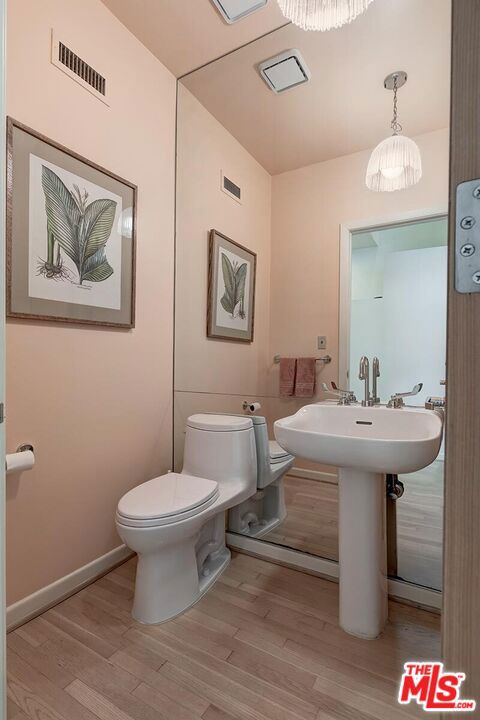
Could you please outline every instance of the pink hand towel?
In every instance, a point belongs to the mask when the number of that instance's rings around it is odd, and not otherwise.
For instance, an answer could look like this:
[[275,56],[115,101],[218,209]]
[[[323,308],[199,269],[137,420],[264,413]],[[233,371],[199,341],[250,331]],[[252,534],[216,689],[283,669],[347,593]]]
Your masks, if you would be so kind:
[[295,386],[296,364],[297,362],[295,358],[281,358],[280,363],[280,397],[286,397],[293,396]]
[[316,374],[316,358],[297,358],[296,369],[295,396],[309,398],[313,397],[315,392]]

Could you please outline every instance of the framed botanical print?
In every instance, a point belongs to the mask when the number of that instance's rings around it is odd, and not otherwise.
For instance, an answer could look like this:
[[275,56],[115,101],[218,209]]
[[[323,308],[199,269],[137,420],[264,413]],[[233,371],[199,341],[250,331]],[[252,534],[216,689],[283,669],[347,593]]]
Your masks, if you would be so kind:
[[10,118],[7,122],[7,317],[99,325],[126,328],[134,327],[135,305],[135,247],[137,190],[135,186],[27,127]]
[[207,326],[207,337],[253,343],[256,269],[256,254],[215,230],[211,230],[209,240]]

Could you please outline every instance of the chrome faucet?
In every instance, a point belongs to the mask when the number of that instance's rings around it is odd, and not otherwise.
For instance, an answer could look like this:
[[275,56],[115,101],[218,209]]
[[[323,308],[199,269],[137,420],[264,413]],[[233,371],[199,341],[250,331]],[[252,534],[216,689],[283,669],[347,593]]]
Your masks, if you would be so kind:
[[349,390],[345,390],[339,389],[333,381],[331,382],[332,390],[329,389],[326,383],[322,383],[322,389],[326,392],[333,395],[338,398],[338,405],[348,405],[353,404],[357,402],[354,392]]
[[370,394],[370,364],[368,358],[363,355],[360,361],[359,375],[359,379],[364,381],[365,385],[365,391],[364,400],[361,401],[361,405],[364,407],[371,407],[375,404]]

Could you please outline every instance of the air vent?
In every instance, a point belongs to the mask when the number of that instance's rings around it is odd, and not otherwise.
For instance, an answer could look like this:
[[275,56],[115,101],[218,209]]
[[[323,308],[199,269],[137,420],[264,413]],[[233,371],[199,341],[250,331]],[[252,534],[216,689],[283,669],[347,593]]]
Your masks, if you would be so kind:
[[213,3],[218,10],[223,19],[229,24],[232,24],[267,5],[268,0],[212,0]]
[[300,52],[293,48],[282,53],[261,63],[258,67],[260,74],[270,89],[276,93],[280,93],[310,81],[311,73],[306,64]]
[[224,174],[222,170],[221,177],[221,190],[231,197],[239,203],[243,203],[242,202],[241,188]]
[[88,90],[103,102],[107,104],[106,97],[106,78],[96,70],[64,43],[56,38],[52,30],[52,63]]

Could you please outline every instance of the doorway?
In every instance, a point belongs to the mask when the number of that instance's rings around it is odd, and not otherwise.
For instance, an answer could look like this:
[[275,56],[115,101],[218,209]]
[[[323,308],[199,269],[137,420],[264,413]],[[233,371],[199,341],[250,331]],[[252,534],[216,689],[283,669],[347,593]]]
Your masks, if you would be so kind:
[[[448,250],[448,220],[445,214],[351,230],[343,234],[341,298],[348,297],[348,306],[342,301],[344,321],[339,351],[345,364],[345,384],[361,399],[364,391],[363,384],[358,378],[359,357],[380,358],[380,377],[378,381],[378,397],[385,404],[394,393],[411,391],[414,386],[421,384],[420,392],[407,400],[408,404],[423,407],[428,398],[445,396]],[[399,478],[405,489],[404,495],[395,502],[395,511],[388,516],[397,527],[390,528],[389,536],[394,538],[393,574],[406,582],[440,591],[442,587],[443,538],[444,448],[432,465],[420,471]]]

